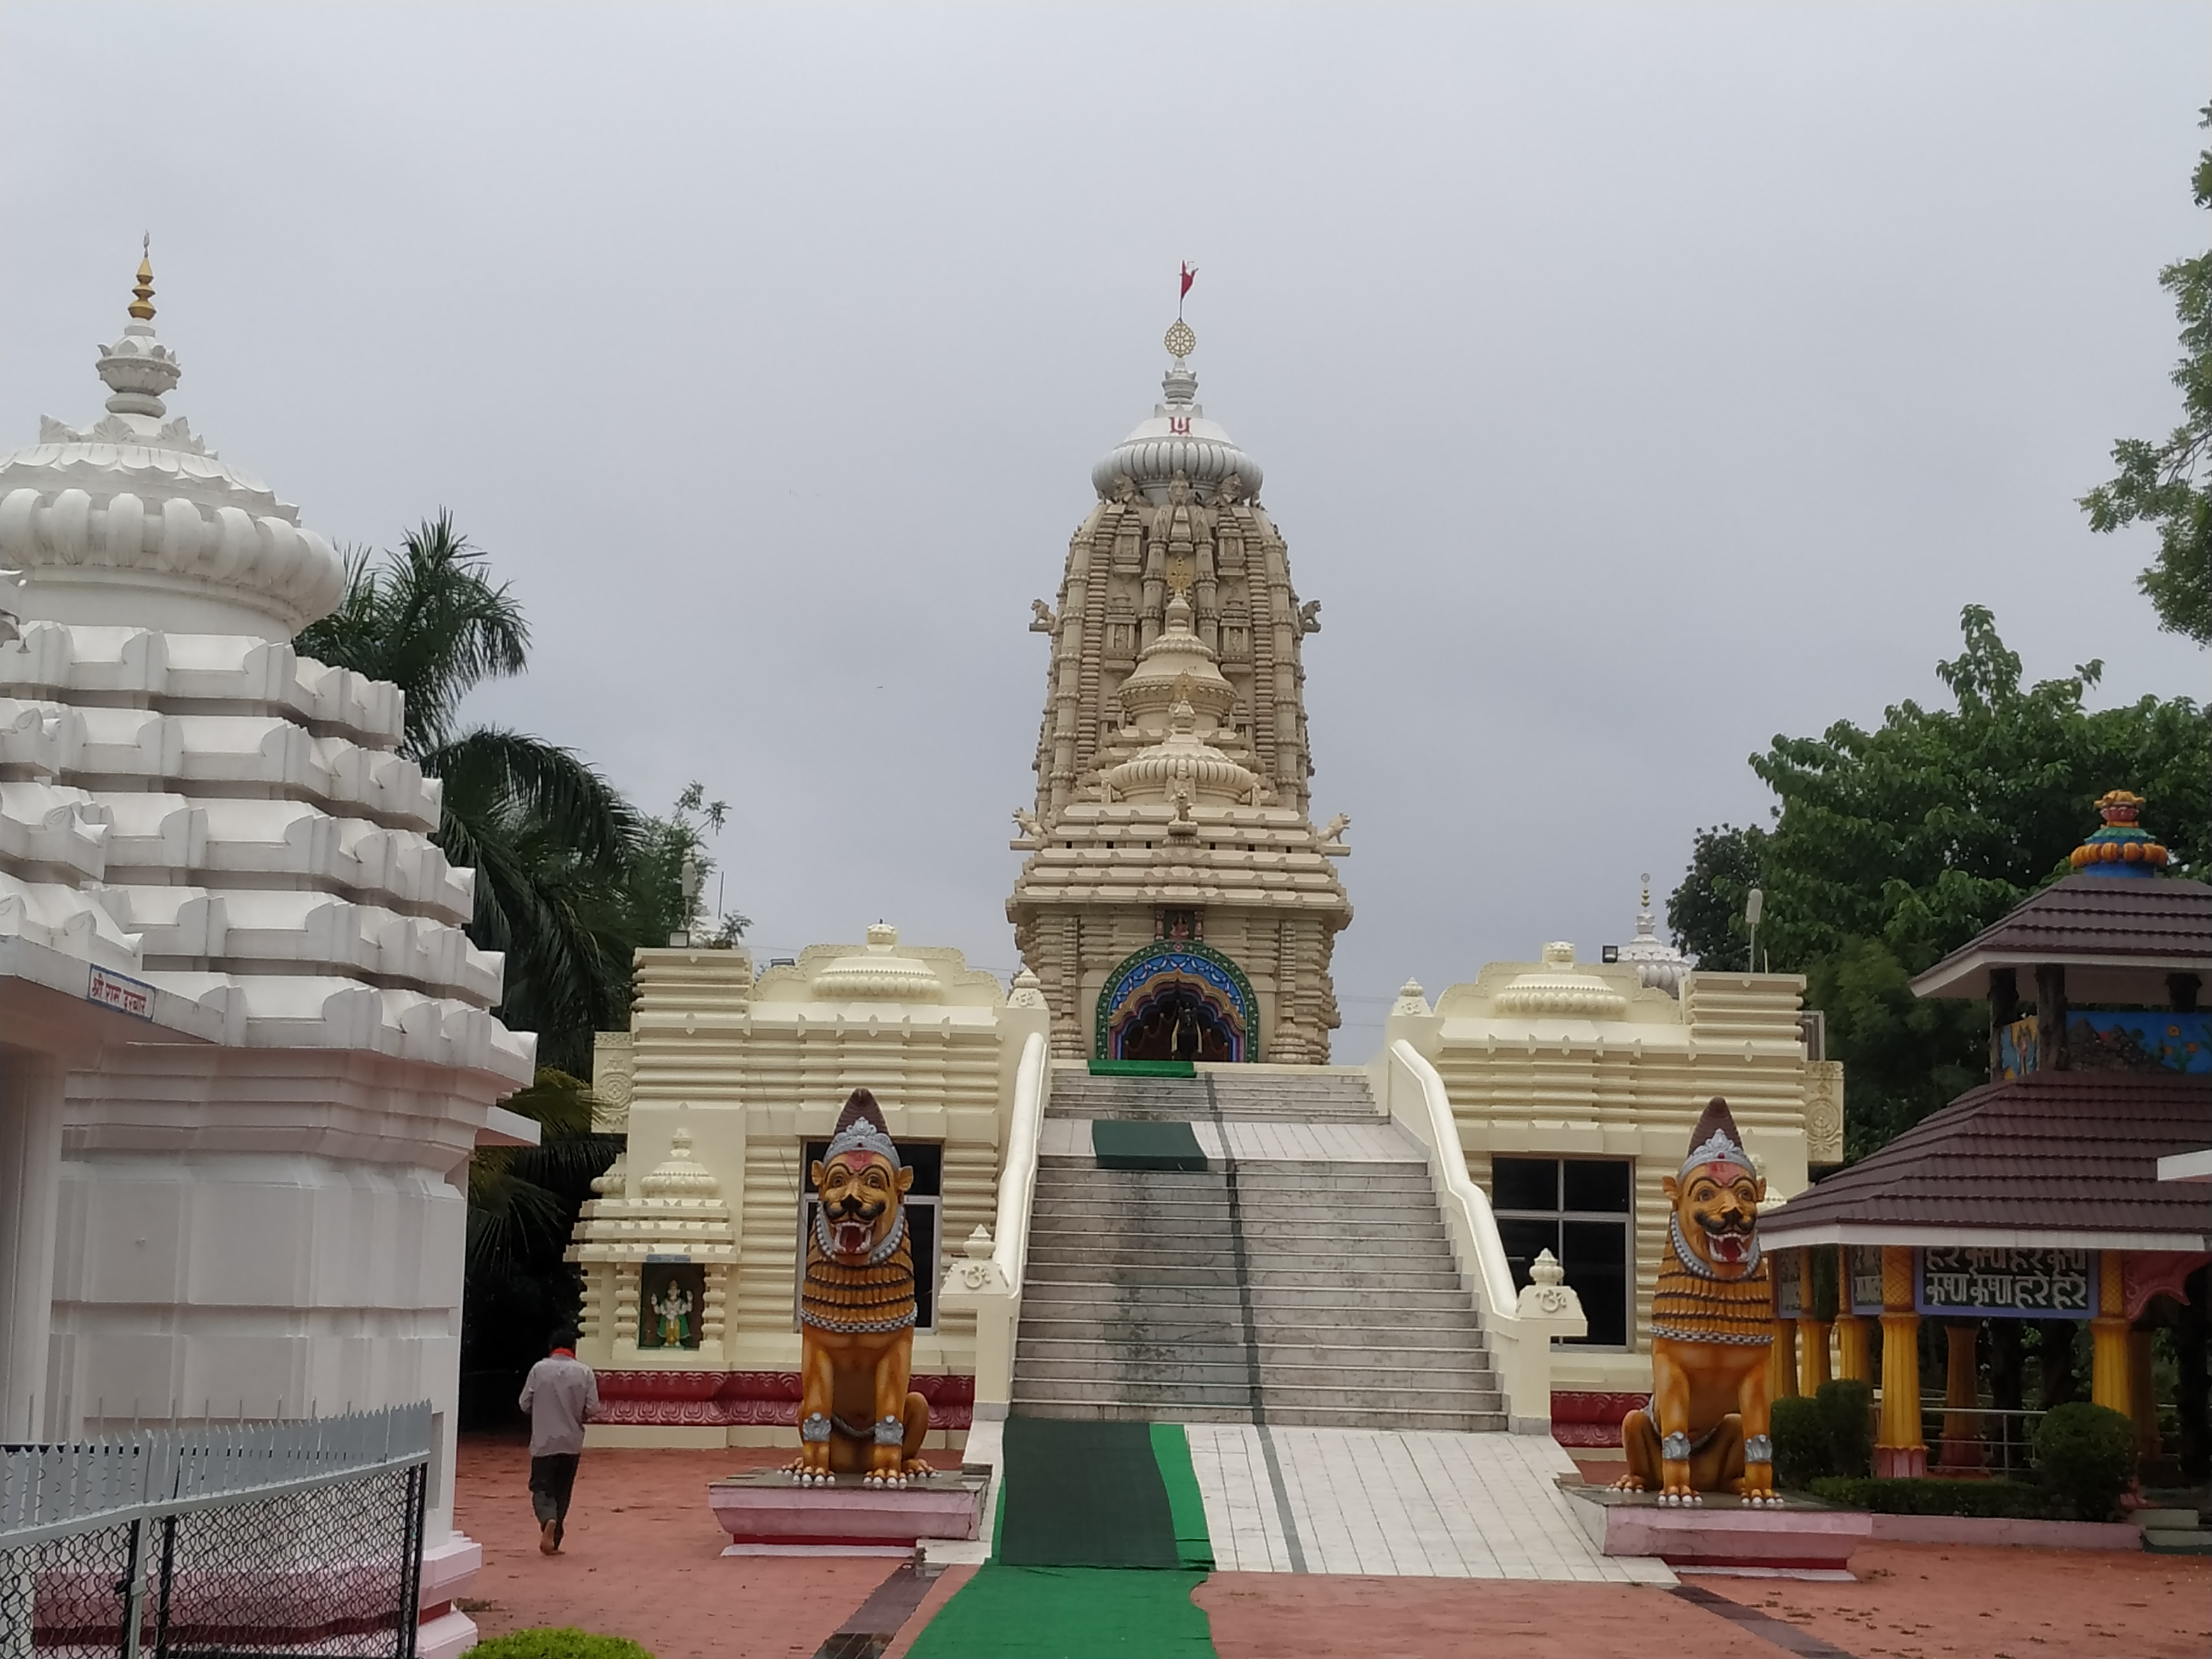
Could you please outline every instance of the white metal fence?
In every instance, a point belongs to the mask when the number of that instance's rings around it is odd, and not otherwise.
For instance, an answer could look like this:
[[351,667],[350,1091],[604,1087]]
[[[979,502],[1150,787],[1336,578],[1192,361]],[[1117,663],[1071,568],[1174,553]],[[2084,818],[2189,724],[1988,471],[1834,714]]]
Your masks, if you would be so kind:
[[0,1448],[0,1659],[52,1656],[319,1655],[412,1659],[433,1415],[424,1403],[372,1413],[276,1424],[158,1429],[99,1443]]

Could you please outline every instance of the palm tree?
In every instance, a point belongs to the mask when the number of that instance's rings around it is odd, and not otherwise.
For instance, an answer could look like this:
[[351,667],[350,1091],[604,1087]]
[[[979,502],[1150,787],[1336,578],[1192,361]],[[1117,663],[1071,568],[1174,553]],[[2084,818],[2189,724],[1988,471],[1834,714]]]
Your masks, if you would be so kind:
[[568,749],[492,726],[459,729],[460,703],[483,680],[519,674],[526,668],[530,635],[519,603],[442,509],[380,557],[363,551],[349,557],[347,586],[337,610],[296,636],[301,654],[397,684],[405,695],[403,753],[445,785],[437,841],[452,863],[477,871],[471,936],[481,948],[506,952],[505,990],[500,1012],[510,1025],[539,1032],[541,1059],[576,1072],[587,1069],[592,1030],[624,1019],[630,989],[631,930],[624,893],[645,833],[639,817],[597,769]]

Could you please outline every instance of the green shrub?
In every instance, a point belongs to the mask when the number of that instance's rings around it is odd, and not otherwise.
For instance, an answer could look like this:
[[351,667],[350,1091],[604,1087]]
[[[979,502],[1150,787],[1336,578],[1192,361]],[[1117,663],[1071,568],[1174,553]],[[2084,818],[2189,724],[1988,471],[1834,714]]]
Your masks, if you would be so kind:
[[1816,1400],[1790,1395],[1772,1401],[1771,1420],[1776,1483],[1788,1489],[1803,1490],[1816,1480],[1832,1474],[1828,1433]]
[[1843,1507],[1889,1514],[2045,1519],[2055,1517],[2051,1494],[2040,1486],[2010,1480],[1966,1480],[1935,1478],[1859,1479],[1837,1477],[1814,1480],[1811,1488],[1814,1496]]
[[1815,1396],[1827,1438],[1829,1473],[1843,1478],[1865,1478],[1871,1474],[1874,1432],[1872,1419],[1872,1389],[1865,1381],[1837,1378],[1820,1385]]
[[636,1643],[621,1638],[592,1633],[573,1627],[526,1629],[483,1641],[467,1650],[463,1659],[653,1659],[653,1656]]
[[2079,1401],[2061,1405],[2049,1413],[2034,1431],[2033,1442],[2041,1484],[2081,1519],[2102,1522],[2112,1518],[2135,1478],[2137,1457],[2136,1430],[2129,1417],[2108,1407]]

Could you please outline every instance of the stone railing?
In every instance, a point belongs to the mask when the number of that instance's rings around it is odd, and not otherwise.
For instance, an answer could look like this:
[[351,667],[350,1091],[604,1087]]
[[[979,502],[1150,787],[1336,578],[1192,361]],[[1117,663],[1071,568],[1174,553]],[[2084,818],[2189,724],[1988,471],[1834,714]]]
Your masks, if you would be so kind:
[[1431,1171],[1461,1277],[1475,1297],[1492,1360],[1501,1379],[1510,1428],[1516,1432],[1549,1434],[1551,1428],[1551,1347],[1554,1338],[1584,1336],[1588,1324],[1579,1300],[1548,1251],[1541,1253],[1532,1268],[1533,1282],[1517,1291],[1489,1200],[1468,1174],[1455,1115],[1440,1074],[1408,1042],[1400,1038],[1391,1042],[1372,1067],[1375,1091],[1390,1115],[1428,1150]]
[[995,1235],[979,1225],[964,1243],[964,1256],[953,1260],[939,1294],[939,1307],[973,1310],[976,1316],[976,1364],[973,1416],[980,1421],[1005,1418],[1011,1402],[1012,1367],[1034,1196],[1042,1120],[1049,1096],[1052,1072],[1048,1041],[1042,1032],[1033,1031],[1026,1037],[1018,1066],[1012,1105],[1000,1176]]

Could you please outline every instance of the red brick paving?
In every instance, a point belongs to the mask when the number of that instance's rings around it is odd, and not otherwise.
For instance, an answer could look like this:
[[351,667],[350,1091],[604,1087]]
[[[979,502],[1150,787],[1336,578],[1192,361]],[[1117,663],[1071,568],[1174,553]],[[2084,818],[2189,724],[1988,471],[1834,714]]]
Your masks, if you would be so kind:
[[2212,1651],[2212,1560],[2117,1552],[1875,1543],[1862,1547],[1852,1558],[1857,1583],[1731,1579],[1697,1575],[1691,1581],[1799,1626],[1863,1659],[2030,1659],[2030,1656],[2065,1656],[2067,1659],[2202,1659]]
[[550,1558],[540,1554],[527,1492],[528,1447],[520,1438],[470,1438],[461,1441],[456,1478],[456,1525],[484,1547],[485,1565],[468,1593],[468,1610],[487,1636],[529,1627],[571,1626],[635,1639],[660,1659],[731,1659],[731,1656],[811,1656],[898,1564],[884,1559],[722,1559],[727,1540],[706,1505],[706,1484],[725,1474],[786,1461],[792,1454],[769,1449],[735,1448],[720,1451],[623,1449],[587,1451],[581,1461],[562,1552]]
[[[461,1443],[456,1493],[457,1525],[485,1547],[485,1566],[471,1592],[469,1609],[487,1634],[564,1624],[633,1638],[661,1659],[731,1659],[731,1656],[811,1656],[897,1565],[888,1559],[722,1559],[723,1536],[705,1504],[705,1484],[725,1473],[784,1461],[775,1449],[591,1451],[584,1456],[563,1553],[540,1557],[526,1492],[527,1449],[520,1439],[469,1437]],[[2212,1561],[2114,1553],[1872,1544],[1856,1555],[1857,1583],[1698,1577],[1691,1581],[1864,1659],[2202,1659],[2212,1651]],[[1222,1659],[1365,1659],[1369,1655],[1485,1659],[1492,1656],[1778,1656],[1784,1650],[1721,1616],[1651,1586],[1219,1573],[1198,1589]],[[969,1574],[957,1567],[941,1577],[890,1651],[894,1658]]]

